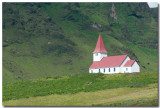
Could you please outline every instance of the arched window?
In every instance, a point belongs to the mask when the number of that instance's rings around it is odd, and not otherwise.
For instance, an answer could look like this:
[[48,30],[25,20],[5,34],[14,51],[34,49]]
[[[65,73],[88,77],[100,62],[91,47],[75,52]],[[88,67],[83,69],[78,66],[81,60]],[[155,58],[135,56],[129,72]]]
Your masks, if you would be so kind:
[[110,69],[109,67],[109,71],[110,73]]

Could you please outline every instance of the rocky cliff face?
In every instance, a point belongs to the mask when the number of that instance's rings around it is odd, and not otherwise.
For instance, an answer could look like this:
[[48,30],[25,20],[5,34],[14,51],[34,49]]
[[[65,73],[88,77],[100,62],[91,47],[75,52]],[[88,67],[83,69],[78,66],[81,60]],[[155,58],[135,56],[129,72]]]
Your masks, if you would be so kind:
[[116,21],[117,19],[118,18],[115,10],[115,6],[116,5],[112,4],[111,11],[112,11],[110,15],[112,17],[113,17]]

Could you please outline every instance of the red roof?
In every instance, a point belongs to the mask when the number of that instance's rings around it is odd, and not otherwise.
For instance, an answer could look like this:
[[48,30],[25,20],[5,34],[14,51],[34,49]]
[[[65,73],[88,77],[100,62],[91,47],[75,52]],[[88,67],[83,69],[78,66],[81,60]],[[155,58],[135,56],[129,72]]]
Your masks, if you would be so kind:
[[92,68],[98,68],[111,67],[116,67],[121,65],[128,55],[119,55],[117,56],[112,56],[104,57],[100,60],[102,61],[97,61],[93,62],[93,64],[89,67]]
[[136,61],[134,60],[128,60],[124,66],[132,66],[132,64]]
[[100,33],[99,35],[95,49],[93,52],[94,53],[99,52],[103,53],[107,53],[107,49],[106,51],[102,38]]

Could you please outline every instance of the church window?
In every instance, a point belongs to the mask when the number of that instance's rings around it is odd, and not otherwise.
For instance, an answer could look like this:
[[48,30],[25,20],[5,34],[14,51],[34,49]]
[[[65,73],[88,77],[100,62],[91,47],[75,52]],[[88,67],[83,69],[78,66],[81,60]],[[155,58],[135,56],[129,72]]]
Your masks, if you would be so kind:
[[100,70],[99,68],[99,72],[100,74]]
[[114,73],[115,71],[115,66],[114,68]]
[[105,69],[104,67],[104,71],[105,73]]
[[109,67],[109,71],[110,73],[110,69]]
[[128,68],[126,68],[126,71],[128,71]]

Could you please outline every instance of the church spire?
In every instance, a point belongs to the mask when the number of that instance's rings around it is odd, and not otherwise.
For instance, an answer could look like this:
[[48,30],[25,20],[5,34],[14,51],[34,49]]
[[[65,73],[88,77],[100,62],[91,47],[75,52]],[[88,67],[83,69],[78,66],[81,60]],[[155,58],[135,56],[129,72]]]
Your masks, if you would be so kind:
[[95,49],[93,52],[94,53],[107,53],[107,49],[106,51],[102,38],[100,33],[99,35]]

